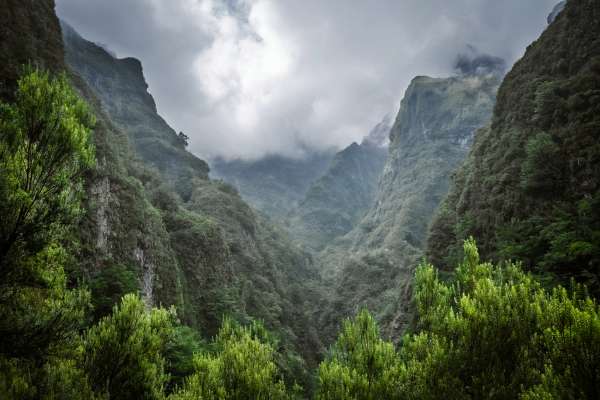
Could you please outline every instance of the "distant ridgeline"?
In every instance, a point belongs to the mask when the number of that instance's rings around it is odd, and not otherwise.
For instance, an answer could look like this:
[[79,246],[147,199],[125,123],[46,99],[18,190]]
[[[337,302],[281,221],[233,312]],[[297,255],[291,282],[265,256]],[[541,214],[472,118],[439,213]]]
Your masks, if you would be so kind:
[[310,185],[303,198],[295,209],[290,213],[286,225],[295,240],[313,252],[317,252],[321,250],[335,239],[349,232],[356,224],[372,204],[377,186],[388,152],[387,146],[390,129],[390,118],[386,117],[363,140],[360,144],[354,143],[336,154],[326,171]]
[[334,157],[335,152],[331,150],[317,151],[307,149],[304,155],[297,158],[278,155],[271,155],[255,160],[226,160],[219,158],[211,161],[211,178],[216,179],[221,179],[238,189],[242,198],[258,210],[275,221],[281,222],[285,221],[288,215],[302,200],[310,185],[324,173]]
[[387,156],[387,148],[391,126],[390,117],[385,117],[359,144],[355,143],[336,153],[331,150],[320,151],[307,149],[302,157],[296,158],[281,156],[266,156],[257,160],[232,160],[228,161],[218,158],[211,162],[211,177],[225,181],[238,189],[243,199],[272,220],[284,226],[296,243],[312,253],[318,252],[336,238],[350,231],[371,205],[377,183]]
[[422,256],[429,222],[448,189],[451,175],[464,159],[471,146],[476,130],[486,125],[492,113],[497,89],[504,73],[505,63],[496,57],[478,54],[472,47],[468,53],[457,57],[455,76],[447,78],[416,77],[407,89],[390,136],[389,154],[375,193],[373,204],[353,230],[322,251],[319,261],[334,288],[328,311],[324,314],[322,324],[327,332],[334,334],[341,318],[354,314],[363,305],[375,312],[381,322],[384,333],[397,338],[412,317],[409,308],[411,293],[410,284],[415,266]]

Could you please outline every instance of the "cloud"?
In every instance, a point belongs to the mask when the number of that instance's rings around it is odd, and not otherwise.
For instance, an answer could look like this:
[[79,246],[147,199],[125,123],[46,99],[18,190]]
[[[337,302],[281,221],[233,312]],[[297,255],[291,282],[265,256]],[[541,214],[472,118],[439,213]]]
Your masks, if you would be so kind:
[[546,18],[556,0],[404,0],[352,1],[342,0],[57,0],[57,13],[89,40],[104,43],[120,56],[133,56],[142,60],[146,77],[161,113],[172,126],[190,135],[190,150],[205,158],[217,156],[255,158],[268,154],[298,155],[306,149],[338,148],[359,140],[387,114],[396,112],[405,89],[415,75],[445,76],[453,73],[458,54],[465,53],[468,44],[485,53],[500,57],[510,66],[546,26]]

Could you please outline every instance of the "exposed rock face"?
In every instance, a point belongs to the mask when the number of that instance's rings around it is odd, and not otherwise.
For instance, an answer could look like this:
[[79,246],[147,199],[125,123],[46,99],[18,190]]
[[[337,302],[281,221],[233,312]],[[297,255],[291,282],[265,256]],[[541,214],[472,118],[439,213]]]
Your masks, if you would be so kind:
[[148,309],[155,305],[153,294],[153,288],[156,271],[155,272],[155,267],[151,261],[146,259],[145,254],[143,249],[139,247],[134,249],[134,256],[138,262],[142,269],[141,290],[141,295],[143,300],[145,304]]
[[485,73],[477,66],[476,73],[447,78],[415,77],[406,92],[390,135],[389,154],[377,190],[374,203],[359,224],[348,234],[323,251],[321,261],[327,276],[332,276],[337,289],[331,299],[331,307],[323,322],[331,330],[337,326],[340,317],[351,315],[358,307],[365,305],[377,314],[387,335],[397,338],[411,318],[408,308],[413,268],[422,255],[428,224],[440,202],[447,192],[451,175],[467,154],[476,130],[487,124],[491,115],[500,78],[498,73]]
[[550,24],[554,22],[554,21],[558,16],[564,9],[566,5],[566,0],[562,1],[557,4],[556,5],[548,16],[547,19],[548,24]]
[[107,255],[109,255],[108,241],[110,233],[110,228],[108,218],[108,210],[110,199],[110,180],[106,176],[92,183],[89,190],[90,194],[96,199],[97,203],[96,215],[97,225],[97,233],[96,248],[100,251]]

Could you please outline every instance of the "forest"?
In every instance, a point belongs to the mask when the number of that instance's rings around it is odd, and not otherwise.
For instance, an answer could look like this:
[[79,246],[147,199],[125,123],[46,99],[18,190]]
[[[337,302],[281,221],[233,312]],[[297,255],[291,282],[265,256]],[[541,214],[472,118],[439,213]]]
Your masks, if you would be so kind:
[[43,0],[38,6],[15,0],[1,0],[0,22],[8,27],[1,37],[0,98],[0,399],[155,399],[174,400],[283,399],[354,400],[405,399],[600,399],[600,89],[600,3],[595,0],[568,0],[507,74],[503,60],[487,56],[459,60],[463,72],[448,78],[415,77],[407,88],[395,122],[384,120],[362,141],[335,153],[315,153],[307,160],[270,157],[259,163],[217,161],[218,180],[209,176],[209,164],[187,150],[194,137],[174,130],[160,117],[137,59],[118,59],[82,36],[55,15],[53,0]]

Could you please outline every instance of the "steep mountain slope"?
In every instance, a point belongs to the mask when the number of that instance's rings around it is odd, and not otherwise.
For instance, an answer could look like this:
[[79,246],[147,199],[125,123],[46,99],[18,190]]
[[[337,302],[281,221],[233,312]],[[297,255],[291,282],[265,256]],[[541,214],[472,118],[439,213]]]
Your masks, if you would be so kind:
[[67,48],[66,54],[68,63],[87,83],[99,98],[105,111],[109,114],[114,124],[127,131],[136,152],[146,163],[158,169],[168,182],[172,183],[179,194],[187,200],[191,194],[194,179],[208,179],[208,165],[185,150],[185,144],[168,124],[158,115],[154,100],[147,90],[147,85],[143,77],[142,66],[138,60],[132,58],[116,59],[111,56],[107,56],[107,52],[99,46],[89,46],[89,42],[84,40],[71,28],[63,22],[62,27]]
[[528,267],[566,279],[575,276],[592,285],[596,293],[600,287],[600,203],[600,2],[593,0],[566,1],[564,9],[536,42],[531,45],[522,59],[517,62],[501,86],[491,126],[479,132],[468,158],[454,179],[453,187],[432,227],[428,242],[428,255],[436,264],[448,266],[461,255],[459,244],[463,238],[472,235],[477,239],[483,257],[494,259],[521,259]]
[[335,153],[331,150],[321,152],[308,152],[304,157],[296,158],[275,155],[252,161],[240,160],[226,161],[222,159],[216,159],[211,162],[211,177],[215,179],[221,179],[237,188],[244,199],[257,209],[273,219],[282,221],[290,211],[294,209],[303,198],[310,185],[324,173],[333,158]]
[[[281,338],[283,352],[301,352],[311,364],[316,362],[321,346],[307,307],[309,297],[319,299],[318,278],[309,256],[291,244],[285,235],[270,225],[242,200],[235,189],[224,183],[207,179],[207,165],[177,144],[177,135],[156,113],[154,102],[148,92],[139,62],[129,59],[117,60],[99,46],[85,40],[67,27],[64,34],[67,63],[92,101],[97,96],[96,108],[107,128],[97,132],[99,167],[90,184],[88,205],[89,213],[82,230],[87,273],[100,294],[110,292],[114,286],[133,286],[123,272],[133,268],[134,284],[143,288],[149,303],[177,304],[181,317],[206,335],[214,335],[225,312],[239,319],[260,318]],[[133,149],[128,148],[128,141],[134,143]]]
[[337,153],[326,172],[310,186],[304,198],[290,216],[286,224],[294,238],[309,249],[316,252],[320,251],[334,239],[345,234],[350,231],[370,206],[373,200],[378,180],[383,168],[387,154],[387,147],[380,145],[386,141],[390,128],[384,121],[376,126],[361,144],[353,143],[345,149]]
[[556,5],[548,16],[547,19],[548,24],[551,24],[564,9],[564,8],[566,4],[566,0],[564,0],[560,2],[556,4]]
[[55,5],[53,0],[40,0],[35,3],[35,7],[24,5],[21,0],[3,0],[0,10],[0,57],[3,61],[0,65],[0,98],[11,98],[16,87],[16,81],[21,72],[24,65],[31,63],[55,72],[61,71],[64,67],[64,52],[60,32],[59,22],[54,12]]
[[[410,316],[406,308],[410,302],[409,284],[414,266],[422,254],[428,224],[441,200],[447,192],[451,175],[466,155],[472,141],[475,130],[486,124],[491,114],[502,70],[491,72],[472,67],[476,64],[490,64],[478,56],[461,67],[461,75],[449,78],[415,77],[406,92],[390,135],[389,155],[381,177],[373,205],[359,224],[348,234],[323,251],[320,261],[326,274],[335,281],[335,289],[323,323],[328,331],[334,330],[338,320],[355,312],[358,307],[365,305],[378,314],[386,334],[400,334],[398,328],[406,324]],[[497,60],[486,56],[487,60],[497,66]]]

